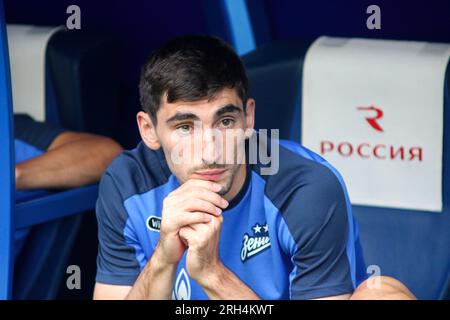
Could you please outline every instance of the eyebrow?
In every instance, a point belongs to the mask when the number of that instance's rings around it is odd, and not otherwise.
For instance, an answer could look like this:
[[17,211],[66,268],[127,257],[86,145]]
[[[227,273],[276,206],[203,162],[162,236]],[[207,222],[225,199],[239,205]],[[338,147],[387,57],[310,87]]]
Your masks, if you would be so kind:
[[216,111],[215,115],[215,119],[217,119],[221,116],[226,113],[234,113],[239,114],[242,112],[241,108],[232,104],[229,104],[225,106]]
[[201,120],[195,114],[191,113],[181,113],[177,112],[174,116],[171,117],[165,122],[168,123],[180,121],[191,120]]
[[[166,122],[167,123],[190,120],[200,120],[198,116],[192,113],[188,112],[185,113],[181,112],[177,112],[176,114],[169,118]],[[215,115],[215,119],[217,119],[224,114],[229,113],[234,113],[239,114],[242,112],[241,108],[232,104],[229,104],[225,106],[216,111]]]

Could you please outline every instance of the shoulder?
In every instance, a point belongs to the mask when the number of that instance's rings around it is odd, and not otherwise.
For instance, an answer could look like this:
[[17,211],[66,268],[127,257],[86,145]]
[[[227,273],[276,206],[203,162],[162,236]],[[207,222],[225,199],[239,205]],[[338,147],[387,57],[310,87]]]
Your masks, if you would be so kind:
[[344,243],[349,229],[350,206],[344,182],[337,170],[317,154],[294,142],[288,141],[280,141],[279,152],[279,168],[276,174],[265,177],[266,183],[264,192],[266,196],[278,210],[281,216],[298,248],[304,250],[315,245],[326,247],[332,247],[337,243]]
[[114,159],[106,170],[102,178],[100,185],[100,195],[101,197],[103,186],[113,184],[124,200],[132,195],[146,192],[167,182],[170,175],[170,171],[165,160],[162,150],[155,151],[148,148],[144,143],[140,142],[136,148],[132,150],[127,150]]
[[311,206],[328,205],[336,201],[346,202],[346,191],[344,183],[338,171],[319,155],[293,141],[280,140],[279,145],[279,158],[278,171],[272,175],[262,176],[266,181],[265,192],[266,196],[280,209],[286,206],[290,201],[294,201],[300,202],[303,208]]
[[110,234],[114,229],[116,234],[121,234],[125,227],[126,222],[132,213],[127,210],[125,206],[126,200],[138,194],[142,194],[167,182],[168,176],[163,152],[159,153],[148,148],[141,141],[135,149],[131,150],[125,151],[113,160],[108,167],[102,177],[99,186],[99,193],[96,205],[96,214],[99,225],[99,234]]

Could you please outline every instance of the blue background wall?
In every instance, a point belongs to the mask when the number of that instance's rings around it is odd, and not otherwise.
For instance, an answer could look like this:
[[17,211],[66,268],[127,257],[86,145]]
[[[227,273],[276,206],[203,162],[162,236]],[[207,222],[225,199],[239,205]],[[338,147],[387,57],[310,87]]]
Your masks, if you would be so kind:
[[[266,10],[266,14],[269,18],[269,27],[271,38],[276,39],[314,39],[321,35],[352,37],[366,37],[411,40],[420,40],[438,42],[450,42],[450,1],[446,0],[421,1],[389,0],[348,0],[344,1],[330,0],[306,1],[280,0],[264,0]],[[381,30],[367,30],[366,25],[366,20],[369,15],[366,12],[367,6],[377,4],[381,10],[381,20],[382,26]],[[249,1],[250,6],[259,6],[262,1],[256,0]],[[258,29],[254,29],[257,34]]]

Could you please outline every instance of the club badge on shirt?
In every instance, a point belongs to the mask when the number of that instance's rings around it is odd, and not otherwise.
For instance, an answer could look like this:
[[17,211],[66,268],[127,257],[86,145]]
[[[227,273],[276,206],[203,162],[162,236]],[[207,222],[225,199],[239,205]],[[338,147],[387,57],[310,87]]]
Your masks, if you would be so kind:
[[241,252],[241,261],[244,262],[250,258],[266,250],[271,246],[270,241],[268,225],[267,223],[261,224],[257,223],[251,228],[253,235],[250,235],[246,232],[243,237]]

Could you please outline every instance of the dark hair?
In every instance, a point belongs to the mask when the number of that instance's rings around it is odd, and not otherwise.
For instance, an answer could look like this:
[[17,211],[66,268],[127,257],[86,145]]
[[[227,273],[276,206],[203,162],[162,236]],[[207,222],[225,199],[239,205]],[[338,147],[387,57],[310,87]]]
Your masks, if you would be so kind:
[[206,98],[211,99],[220,91],[225,88],[235,89],[244,104],[244,111],[247,98],[248,82],[244,67],[242,62],[230,45],[217,37],[192,35],[175,38],[153,52],[142,69],[139,87],[140,91],[140,101],[143,110],[148,113],[156,125],[156,114],[160,106],[162,96],[166,95],[168,102],[183,101],[195,101]]

